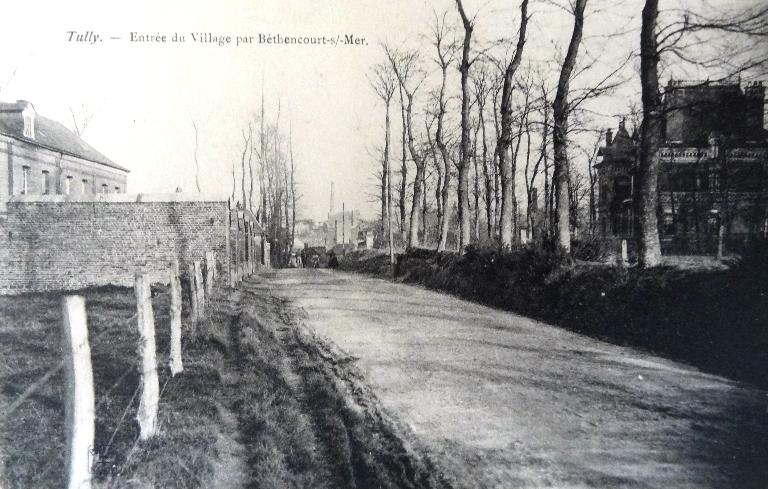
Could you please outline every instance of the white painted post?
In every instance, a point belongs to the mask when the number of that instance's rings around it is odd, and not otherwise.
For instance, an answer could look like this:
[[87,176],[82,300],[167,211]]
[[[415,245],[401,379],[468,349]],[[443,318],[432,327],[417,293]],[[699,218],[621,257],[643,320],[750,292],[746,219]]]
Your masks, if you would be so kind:
[[211,296],[213,289],[213,285],[215,278],[216,262],[215,258],[215,254],[212,250],[206,253],[205,259],[206,267],[206,294],[209,298]]
[[154,436],[157,428],[157,415],[159,399],[159,382],[157,374],[157,369],[154,320],[149,275],[137,273],[135,279],[135,292],[137,303],[137,319],[140,336],[139,345],[139,350],[141,358],[141,380],[142,384],[140,401],[137,416],[140,429],[139,439],[146,440]]
[[194,263],[188,263],[187,270],[187,278],[189,285],[191,311],[190,316],[190,320],[193,324],[197,324],[200,314],[200,306],[198,302],[199,295],[196,288],[195,271]]
[[172,376],[183,371],[183,364],[181,354],[181,341],[182,311],[182,298],[181,283],[179,275],[179,265],[178,260],[174,259],[171,263],[170,274],[170,290],[171,294],[170,321],[171,330],[170,339],[170,359],[169,364]]
[[201,261],[195,260],[193,263],[194,271],[195,287],[195,291],[197,295],[197,303],[199,307],[198,315],[198,319],[202,317],[204,313],[205,307],[205,286],[203,282],[203,278],[202,267]]
[[621,264],[621,266],[627,266],[629,262],[628,255],[628,243],[626,239],[622,239],[620,245],[620,257],[619,257]]
[[74,295],[64,297],[62,301],[63,318],[62,333],[65,355],[67,389],[66,400],[67,450],[67,467],[68,489],[91,489],[91,469],[95,430],[95,402],[90,349],[88,340],[87,319],[84,297]]
[[725,227],[723,224],[720,224],[718,231],[718,236],[716,256],[717,260],[722,260],[724,255],[724,249]]

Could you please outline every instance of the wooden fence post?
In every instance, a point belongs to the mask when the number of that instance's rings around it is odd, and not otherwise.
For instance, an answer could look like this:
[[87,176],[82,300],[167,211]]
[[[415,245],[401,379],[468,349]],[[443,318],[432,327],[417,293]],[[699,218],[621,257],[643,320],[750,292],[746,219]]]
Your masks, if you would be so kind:
[[195,289],[197,296],[197,303],[199,307],[198,318],[199,319],[204,315],[205,307],[205,286],[203,282],[203,278],[202,267],[201,261],[195,260],[193,263],[194,269]]
[[91,489],[91,469],[95,430],[95,401],[90,350],[88,339],[87,320],[84,297],[72,295],[64,297],[62,301],[63,318],[62,327],[62,334],[65,351],[66,380],[67,384],[66,404],[67,448],[67,476],[69,489]]
[[182,298],[181,283],[179,275],[179,265],[178,260],[174,259],[171,263],[170,274],[170,290],[171,294],[170,321],[171,330],[170,339],[170,359],[169,364],[172,376],[183,371],[183,364],[181,354],[181,337],[182,315]]
[[137,416],[140,429],[139,439],[146,440],[154,436],[157,429],[157,415],[159,399],[159,384],[157,369],[154,319],[149,276],[142,273],[137,273],[135,279],[135,292],[137,303],[137,319],[140,336],[139,345],[139,350],[141,358],[141,396]]
[[208,251],[205,256],[206,270],[206,281],[205,279],[206,294],[209,298],[211,296],[213,289],[213,285],[215,278],[216,262],[215,257],[215,253],[212,251]]

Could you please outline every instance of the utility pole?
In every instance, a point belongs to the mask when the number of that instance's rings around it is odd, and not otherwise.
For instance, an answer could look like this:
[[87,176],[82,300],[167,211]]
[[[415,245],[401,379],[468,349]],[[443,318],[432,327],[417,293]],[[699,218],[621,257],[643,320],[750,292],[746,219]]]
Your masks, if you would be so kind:
[[345,226],[345,204],[346,203],[342,202],[342,246],[343,244],[342,253],[345,258],[346,252],[346,247]]

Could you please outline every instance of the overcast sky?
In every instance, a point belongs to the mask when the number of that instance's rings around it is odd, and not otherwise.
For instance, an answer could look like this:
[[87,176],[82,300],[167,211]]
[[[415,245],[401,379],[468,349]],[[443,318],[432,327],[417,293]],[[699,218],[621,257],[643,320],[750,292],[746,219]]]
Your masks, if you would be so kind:
[[[322,218],[328,211],[330,181],[335,181],[336,201],[374,216],[376,205],[367,202],[376,165],[369,152],[382,138],[382,109],[365,78],[370,65],[381,58],[380,42],[423,44],[433,10],[450,9],[452,22],[458,21],[453,0],[325,0],[127,1],[113,2],[78,0],[24,1],[2,6],[4,23],[0,33],[4,59],[0,71],[0,100],[26,99],[34,103],[38,113],[70,125],[69,107],[78,112],[83,105],[94,114],[83,138],[114,161],[130,169],[129,188],[130,192],[169,192],[178,187],[194,191],[192,118],[199,127],[201,182],[203,191],[231,192],[231,166],[242,150],[241,130],[258,111],[263,79],[268,113],[273,116],[280,98],[283,128],[291,120],[305,217]],[[628,30],[627,36],[592,40],[591,54],[600,60],[596,78],[634,47],[640,0],[611,1],[611,11],[587,19],[586,35]],[[566,45],[570,32],[567,15],[546,2],[534,2],[529,45],[531,58],[547,59],[558,45]],[[518,2],[509,0],[465,0],[467,10],[478,13],[476,33],[480,45],[499,36],[514,37],[517,26]],[[367,45],[331,47],[271,46],[255,43],[235,46],[236,36],[256,36],[260,33],[334,37],[349,34],[366,39]],[[601,103],[599,112],[607,125],[614,125],[615,115],[627,109],[627,94],[637,93],[632,83],[622,93]],[[191,41],[191,31],[232,36],[231,45],[201,44]],[[95,32],[104,40],[94,44],[70,42],[68,31]],[[133,43],[128,40],[132,32],[143,35],[166,34],[169,43]],[[169,42],[175,32],[186,36],[185,44]],[[594,9],[606,4],[593,0]]]

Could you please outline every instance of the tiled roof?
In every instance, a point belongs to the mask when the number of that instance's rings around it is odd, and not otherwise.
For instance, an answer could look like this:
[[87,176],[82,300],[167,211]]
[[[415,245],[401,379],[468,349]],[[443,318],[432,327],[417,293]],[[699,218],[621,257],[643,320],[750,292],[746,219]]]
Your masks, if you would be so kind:
[[21,113],[29,103],[24,101],[19,101],[12,103],[0,103],[0,133],[28,143],[34,145],[91,161],[116,169],[127,172],[129,170],[115,163],[92,147],[60,123],[37,114],[35,116],[35,139],[23,136],[24,125]]

